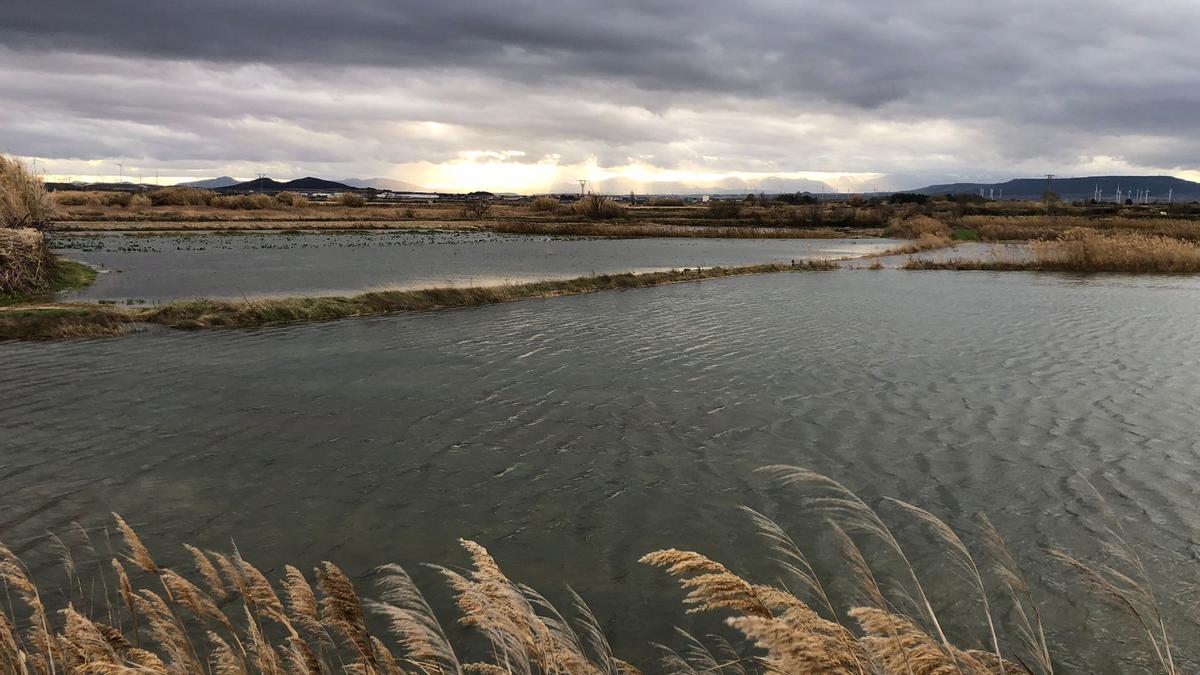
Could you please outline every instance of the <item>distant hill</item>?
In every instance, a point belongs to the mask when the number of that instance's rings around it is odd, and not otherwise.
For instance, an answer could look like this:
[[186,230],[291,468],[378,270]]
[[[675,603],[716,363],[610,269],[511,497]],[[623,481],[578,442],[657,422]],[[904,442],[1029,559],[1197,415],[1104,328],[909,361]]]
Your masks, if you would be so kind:
[[338,182],[312,177],[305,177],[284,182],[277,181],[270,178],[260,178],[232,185],[224,186],[218,189],[231,192],[269,191],[285,191],[289,190],[306,191],[341,191],[354,190],[351,186]]
[[[763,192],[771,194],[804,192],[821,193],[832,193],[837,191],[824,182],[804,179],[795,179],[771,176],[758,179],[748,180],[737,178],[728,178],[710,183],[697,184],[677,181],[673,182],[661,181],[643,182],[621,177],[614,178],[589,184],[589,189],[600,194],[622,195],[630,193],[660,195],[710,195],[756,193]],[[555,187],[554,191],[566,193],[579,192],[578,184],[564,184]]]
[[[1176,202],[1200,201],[1200,183],[1169,176],[1092,176],[1075,178],[1056,178],[1052,180],[1050,189],[1062,199],[1070,201],[1092,199],[1098,187],[1101,194],[1101,201],[1114,201],[1120,188],[1123,202],[1127,195],[1147,190],[1151,201],[1166,202],[1169,196]],[[1041,199],[1047,188],[1047,179],[1043,177],[1015,179],[1000,183],[956,183],[933,185],[910,191],[931,195],[944,194],[979,194],[981,189],[985,195],[1006,199]]]
[[346,185],[357,188],[371,188],[396,192],[431,192],[427,188],[414,184],[402,181],[386,178],[380,178],[358,179],[349,178],[339,181]]
[[227,176],[222,176],[217,178],[178,183],[175,187],[189,187],[207,189],[214,189],[232,186],[238,184],[240,180]]

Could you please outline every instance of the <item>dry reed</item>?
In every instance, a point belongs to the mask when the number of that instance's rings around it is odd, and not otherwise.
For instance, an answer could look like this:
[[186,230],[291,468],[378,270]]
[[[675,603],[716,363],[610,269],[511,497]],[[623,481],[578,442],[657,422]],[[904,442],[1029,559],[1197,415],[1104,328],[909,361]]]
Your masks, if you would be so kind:
[[46,191],[42,179],[31,171],[19,160],[0,154],[0,228],[25,228],[44,229],[57,214],[56,203]]
[[[68,579],[63,591],[45,595],[17,556],[0,544],[0,577],[11,598],[0,610],[0,672],[44,675],[256,673],[324,673],[454,675],[481,673],[533,675],[632,675],[639,670],[614,656],[599,620],[573,590],[569,618],[534,589],[511,580],[485,547],[474,541],[459,540],[471,563],[467,571],[435,566],[452,591],[460,623],[488,641],[489,659],[465,663],[416,583],[403,567],[388,564],[375,570],[379,598],[363,599],[351,578],[331,562],[322,562],[309,575],[290,565],[274,580],[234,550],[229,555],[185,546],[195,573],[161,565],[127,521],[113,514],[125,551],[104,561],[82,526],[74,525],[87,555],[76,560],[70,544],[52,534],[48,540]],[[978,625],[991,650],[962,649],[948,641],[905,551],[881,516],[848,488],[827,477],[798,467],[774,466],[763,469],[776,483],[803,486],[810,506],[825,518],[858,590],[856,604],[840,613],[797,543],[778,524],[759,512],[746,510],[792,584],[757,585],[701,553],[674,549],[655,551],[640,559],[677,579],[690,612],[718,612],[758,650],[747,655],[720,636],[710,636],[713,648],[680,630],[686,645],[679,651],[661,644],[663,673],[851,673],[859,675],[1053,675],[1054,666],[1032,594],[1003,538],[985,518],[981,524],[993,568],[1012,599],[1020,648],[1006,656],[989,604],[980,566],[954,529],[930,512],[900,500],[884,500],[903,514],[929,527],[971,587],[985,619]],[[1113,561],[1094,565],[1055,549],[1050,554],[1138,625],[1157,670],[1167,675],[1180,673],[1162,611],[1140,556],[1098,491],[1079,476],[1097,503],[1104,524],[1093,526]],[[904,588],[882,585],[855,538],[876,540],[898,562]]]
[[920,270],[1051,271],[1089,273],[1106,272],[1140,274],[1189,274],[1200,273],[1200,242],[1186,241],[1164,236],[1127,232],[1105,233],[1089,228],[1073,228],[1052,241],[1034,241],[1029,244],[1031,255],[1028,259],[1013,259],[1002,256],[974,259],[955,259],[942,261],[910,260],[904,265],[905,269]]
[[923,215],[918,214],[895,220],[884,229],[885,236],[906,239],[918,239],[926,235],[948,239],[951,233],[950,228],[942,221]]
[[31,294],[46,290],[54,280],[56,273],[56,266],[42,233],[33,229],[0,229],[0,294]]

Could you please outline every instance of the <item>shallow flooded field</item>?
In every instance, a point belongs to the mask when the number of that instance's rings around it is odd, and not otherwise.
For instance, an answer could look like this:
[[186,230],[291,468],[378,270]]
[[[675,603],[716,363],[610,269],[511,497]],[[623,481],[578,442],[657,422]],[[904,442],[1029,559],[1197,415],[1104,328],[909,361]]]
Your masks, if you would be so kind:
[[[809,553],[840,598],[852,587],[821,523],[795,489],[772,488],[754,469],[776,462],[807,466],[845,482],[874,505],[885,494],[918,504],[945,518],[980,552],[972,515],[986,511],[1016,551],[1041,604],[1054,653],[1080,655],[1060,664],[1062,672],[1131,672],[1144,651],[1132,623],[1094,598],[1039,548],[1058,545],[1083,557],[1099,556],[1099,510],[1075,474],[1089,478],[1110,502],[1146,562],[1177,636],[1190,635],[1183,584],[1195,581],[1200,472],[1195,405],[1200,386],[1200,281],[1178,279],[891,271],[769,275],[477,308],[244,331],[154,332],[118,339],[37,344],[0,344],[1,537],[47,578],[62,572],[46,550],[45,531],[66,532],[72,519],[97,528],[116,510],[128,518],[164,564],[186,564],[181,542],[226,550],[233,539],[247,559],[276,576],[285,561],[304,568],[324,559],[337,561],[370,596],[370,570],[386,562],[402,563],[414,572],[448,626],[454,621],[438,576],[418,563],[466,564],[455,538],[472,537],[488,547],[510,575],[564,604],[566,583],[584,595],[602,621],[619,655],[652,667],[651,640],[680,646],[674,624],[702,633],[720,628],[715,619],[685,615],[679,590],[660,572],[635,563],[654,548],[692,548],[764,582],[779,576],[739,504],[775,517]],[[923,528],[885,507],[956,643],[973,646],[985,639],[983,618],[969,588]],[[1200,666],[1200,645],[1182,638],[1175,644],[1183,673]],[[613,242],[635,252],[651,242]],[[869,549],[884,572],[889,559]]]
[[599,273],[639,272],[688,267],[731,266],[805,259],[860,256],[896,245],[891,239],[800,240],[647,238],[641,239],[588,239],[446,231],[394,231],[384,232],[294,233],[58,234],[54,247],[69,257],[95,266],[102,271],[95,284],[79,292],[63,295],[63,300],[149,303],[198,297],[239,299],[245,297],[355,294],[371,289],[493,284],[576,277]]

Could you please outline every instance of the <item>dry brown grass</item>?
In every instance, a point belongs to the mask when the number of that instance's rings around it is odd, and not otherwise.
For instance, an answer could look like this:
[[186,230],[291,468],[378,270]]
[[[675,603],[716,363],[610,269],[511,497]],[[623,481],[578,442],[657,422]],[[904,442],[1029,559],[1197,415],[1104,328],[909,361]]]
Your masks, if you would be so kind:
[[55,264],[42,233],[29,227],[21,229],[0,229],[0,294],[30,294],[45,290],[53,282],[55,274]]
[[[43,594],[20,559],[0,545],[0,574],[11,600],[0,612],[0,672],[45,675],[140,674],[144,675],[239,674],[251,673],[316,675],[339,672],[374,675],[492,673],[619,675],[638,671],[613,656],[602,630],[578,595],[572,622],[532,589],[511,581],[481,545],[462,539],[474,568],[464,574],[443,568],[465,623],[493,644],[491,662],[462,663],[421,592],[402,568],[389,564],[376,572],[380,599],[364,601],[350,578],[331,562],[323,562],[308,575],[288,565],[277,584],[234,549],[230,554],[186,547],[196,572],[160,566],[134,531],[120,516],[114,515],[127,551],[121,557],[111,550],[103,561],[86,530],[76,524],[74,545],[88,554],[76,561],[70,544],[52,534],[50,541],[69,578],[65,593]],[[388,628],[378,634],[367,626],[377,616]],[[102,590],[85,593],[84,575],[90,588]]]
[[623,217],[628,209],[609,197],[594,194],[585,196],[570,206],[570,213],[593,220],[608,220]]
[[977,229],[981,239],[991,241],[1054,240],[1070,229],[1085,228],[1107,233],[1134,233],[1163,236],[1190,241],[1200,241],[1200,221],[1177,218],[1123,217],[1043,216],[964,216],[958,221],[960,227]]
[[884,231],[885,236],[906,239],[917,239],[925,235],[949,238],[951,233],[950,229],[945,223],[927,216],[918,214],[895,220],[886,227]]
[[916,240],[898,247],[890,249],[878,254],[874,254],[866,257],[878,257],[896,255],[905,255],[919,252],[944,248],[954,245],[953,241],[949,236],[927,233],[922,233]]
[[33,173],[19,160],[0,155],[0,228],[24,228],[45,229],[57,215],[56,203],[45,190],[42,179]]
[[998,256],[975,259],[955,259],[942,261],[909,260],[904,267],[913,270],[1048,271],[1091,273],[1105,272],[1139,274],[1200,274],[1200,243],[1163,236],[1117,231],[1107,233],[1088,228],[1074,228],[1063,233],[1055,240],[1030,242],[1030,259],[1011,259]]
[[[308,574],[291,565],[265,573],[234,550],[227,553],[186,546],[186,567],[165,566],[121,515],[113,514],[124,551],[101,550],[85,528],[75,523],[68,538],[48,535],[48,545],[67,578],[43,588],[12,550],[0,544],[0,575],[8,600],[0,605],[0,672],[44,675],[260,673],[321,673],[456,675],[480,673],[535,675],[632,675],[640,671],[614,656],[603,627],[581,597],[572,592],[570,618],[534,589],[511,580],[484,546],[472,540],[459,540],[470,562],[467,570],[435,566],[451,591],[460,623],[490,644],[487,661],[464,661],[417,584],[403,567],[392,564],[375,569],[375,598],[368,597],[335,563],[321,562]],[[956,531],[930,512],[900,500],[884,499],[896,515],[928,528],[970,588],[954,602],[978,610],[977,637],[988,649],[962,648],[950,642],[905,550],[881,515],[840,482],[794,465],[763,468],[774,483],[799,487],[843,554],[842,572],[858,585],[847,610],[839,610],[799,545],[776,522],[756,511],[745,509],[784,576],[775,584],[756,584],[701,553],[670,548],[645,554],[640,562],[662,569],[679,582],[689,613],[718,613],[754,647],[748,654],[716,635],[714,650],[681,630],[687,646],[679,652],[665,646],[660,672],[717,675],[724,673],[848,673],[860,675],[1053,675],[1055,667],[1034,596],[1001,535],[984,517],[980,522],[991,568],[1007,598],[1016,639],[1001,641],[1002,622],[994,619],[982,569]],[[1116,516],[1091,483],[1078,475],[1103,522],[1089,524],[1110,559],[1096,564],[1052,548],[1048,555],[1129,618],[1146,647],[1153,670],[1169,675],[1181,674],[1159,600],[1149,584],[1147,569]],[[860,545],[888,554],[890,564],[873,566]],[[941,575],[938,585],[956,584],[954,575]]]

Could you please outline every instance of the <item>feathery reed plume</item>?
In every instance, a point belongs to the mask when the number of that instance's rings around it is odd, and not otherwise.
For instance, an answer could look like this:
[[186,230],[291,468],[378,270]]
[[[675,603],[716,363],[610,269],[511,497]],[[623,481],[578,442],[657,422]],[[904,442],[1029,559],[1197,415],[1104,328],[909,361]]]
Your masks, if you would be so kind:
[[135,598],[131,584],[123,566],[115,557],[111,561],[112,566],[117,577],[119,594],[131,617],[132,629],[135,645],[137,644],[138,629],[137,612]]
[[301,571],[290,565],[285,565],[285,577],[282,584],[292,622],[311,638],[316,639],[322,647],[332,648],[334,644],[332,637],[320,621],[318,604],[314,591]]
[[[945,648],[908,618],[894,615],[877,608],[860,608],[851,609],[849,614],[856,619],[866,634],[862,642],[875,660],[883,666],[885,672],[911,672],[915,675],[948,675],[953,672],[976,674],[1016,675],[1028,672],[1006,661],[997,665],[991,653],[978,651],[965,651],[952,647],[953,653],[947,655]],[[900,637],[893,637],[893,632]]]
[[229,595],[216,568],[203,551],[189,544],[183,544],[185,548],[193,558],[197,571],[202,577],[208,587],[209,594],[219,601],[223,600]]
[[194,649],[181,622],[161,596],[147,589],[141,589],[133,598],[140,614],[146,619],[151,635],[163,650],[171,667],[183,672],[194,672],[202,670]]
[[1039,609],[1035,603],[1031,592],[1013,554],[999,532],[984,514],[977,515],[985,542],[991,552],[993,560],[993,570],[1008,590],[1017,616],[1017,633],[1036,664],[1044,675],[1053,675],[1053,666],[1046,641]]
[[371,644],[360,602],[351,582],[341,570],[330,562],[324,561],[315,569],[318,586],[323,594],[320,604],[322,625],[332,633],[340,635],[345,642],[354,647],[365,664],[373,668],[379,667]]
[[774,672],[812,672],[814,668],[864,673],[867,654],[852,633],[838,623],[823,618],[791,593],[771,587],[751,584],[714,561],[698,553],[671,549],[646,554],[639,562],[665,568],[667,573],[680,579],[680,586],[689,592],[684,602],[693,606],[688,612],[728,610],[741,614],[729,619],[728,623],[769,652],[765,664]]
[[210,653],[208,663],[214,675],[246,675],[246,664],[241,654],[232,649],[230,645],[215,632],[208,631],[206,635],[212,647]]
[[398,638],[406,653],[408,661],[427,675],[461,675],[462,667],[441,625],[427,601],[407,572],[400,565],[391,564],[379,567],[377,584],[381,591],[381,602],[367,602],[367,608],[388,618],[390,631]]
[[948,654],[953,654],[952,647],[943,630],[910,561],[891,531],[874,510],[853,492],[840,483],[823,475],[803,468],[785,465],[773,465],[759,469],[783,485],[804,485],[813,487],[820,494],[810,499],[810,504],[833,517],[845,528],[874,535],[884,542],[900,559],[909,575],[919,599],[919,603],[931,623]]
[[270,583],[260,571],[242,558],[239,552],[235,548],[233,561],[237,564],[245,581],[246,592],[242,595],[259,617],[276,622],[291,632],[295,632],[285,613],[283,605]]
[[119,514],[112,513],[126,546],[130,549],[130,554],[127,558],[147,573],[158,574],[160,569],[151,556],[135,532]]
[[1175,675],[1179,672],[1174,662],[1169,636],[1157,597],[1153,591],[1144,565],[1134,546],[1130,544],[1119,518],[1093,483],[1080,473],[1073,477],[1083,484],[1094,499],[1104,522],[1106,539],[1101,541],[1102,547],[1107,554],[1130,569],[1129,574],[1109,565],[1089,565],[1060,550],[1053,549],[1048,552],[1052,557],[1080,573],[1084,581],[1097,593],[1131,615],[1143,630],[1150,642],[1156,658],[1167,675]]
[[953,559],[958,566],[967,576],[975,586],[981,600],[996,659],[997,668],[1002,671],[1004,662],[1001,652],[985,587],[977,566],[967,547],[953,530],[943,521],[926,510],[906,502],[889,497],[885,499],[930,526],[936,535],[946,546],[953,555]]

